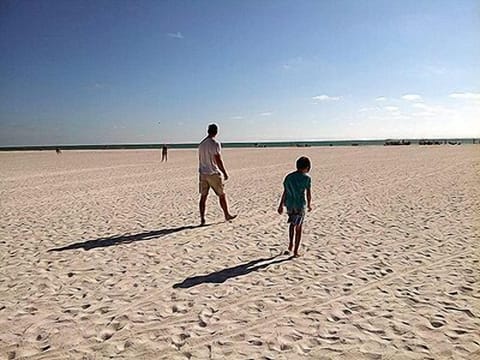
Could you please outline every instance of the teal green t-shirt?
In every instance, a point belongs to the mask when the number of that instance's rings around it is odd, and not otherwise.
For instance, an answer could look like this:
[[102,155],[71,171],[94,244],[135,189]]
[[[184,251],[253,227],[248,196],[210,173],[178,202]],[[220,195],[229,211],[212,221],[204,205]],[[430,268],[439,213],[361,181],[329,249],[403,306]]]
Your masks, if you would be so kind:
[[311,179],[309,175],[296,171],[291,173],[286,176],[283,183],[286,194],[285,201],[285,206],[289,209],[302,209],[306,206],[305,194],[305,190],[311,188]]

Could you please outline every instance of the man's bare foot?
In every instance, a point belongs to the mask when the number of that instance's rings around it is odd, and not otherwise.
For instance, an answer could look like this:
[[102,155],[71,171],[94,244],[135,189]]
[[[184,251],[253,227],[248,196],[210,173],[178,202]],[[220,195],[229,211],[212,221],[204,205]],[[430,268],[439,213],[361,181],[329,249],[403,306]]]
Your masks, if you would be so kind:
[[201,219],[201,221],[200,226],[204,226],[206,222],[205,223],[205,219]]
[[299,253],[296,253],[292,256],[295,258],[296,258],[303,256]]
[[283,254],[284,255],[290,255],[291,251],[290,248],[289,250],[285,250]]
[[225,220],[228,221],[230,221],[236,218],[238,215],[229,215],[227,216],[226,216]]

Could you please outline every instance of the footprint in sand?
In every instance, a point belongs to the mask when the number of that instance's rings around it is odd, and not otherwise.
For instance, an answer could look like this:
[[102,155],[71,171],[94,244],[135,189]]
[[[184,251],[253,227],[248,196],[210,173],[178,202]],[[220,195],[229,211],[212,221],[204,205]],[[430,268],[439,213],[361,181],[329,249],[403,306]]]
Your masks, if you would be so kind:
[[200,327],[206,327],[209,323],[211,318],[215,312],[215,311],[213,308],[209,307],[204,309],[199,313],[198,318],[199,316],[199,321],[198,323]]
[[187,313],[188,311],[188,309],[184,306],[176,304],[175,303],[172,307],[172,313]]
[[439,328],[445,325],[445,321],[441,319],[434,319],[430,320],[430,323],[433,328]]
[[123,315],[116,318],[110,323],[109,327],[115,331],[115,332],[120,330],[122,329],[128,324],[129,320],[128,316],[124,315]]
[[115,332],[111,329],[105,328],[107,329],[104,329],[100,332],[99,337],[102,341],[105,341],[109,339],[113,336]]
[[48,341],[48,336],[45,334],[41,334],[41,333],[37,335],[35,339],[38,343],[37,345],[39,349],[43,352],[44,351],[46,351],[51,348],[51,347]]
[[185,345],[186,339],[187,339],[191,336],[189,334],[185,333],[180,333],[180,334],[172,336],[171,339],[172,343],[178,348],[180,348]]
[[257,346],[262,346],[263,344],[263,343],[260,339],[256,338],[251,338],[253,339],[249,339],[247,342],[252,345]]

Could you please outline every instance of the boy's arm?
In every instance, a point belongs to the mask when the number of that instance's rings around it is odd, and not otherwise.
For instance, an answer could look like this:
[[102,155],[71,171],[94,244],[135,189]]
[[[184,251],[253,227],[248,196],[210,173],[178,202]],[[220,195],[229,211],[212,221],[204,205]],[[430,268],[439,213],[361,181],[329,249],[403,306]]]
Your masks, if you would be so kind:
[[279,214],[282,214],[283,213],[283,209],[285,201],[285,189],[282,194],[282,195],[279,206],[278,211]]
[[311,205],[311,201],[312,197],[311,194],[311,190],[312,189],[308,188],[306,190],[307,199],[307,203],[308,211],[311,211],[312,210]]

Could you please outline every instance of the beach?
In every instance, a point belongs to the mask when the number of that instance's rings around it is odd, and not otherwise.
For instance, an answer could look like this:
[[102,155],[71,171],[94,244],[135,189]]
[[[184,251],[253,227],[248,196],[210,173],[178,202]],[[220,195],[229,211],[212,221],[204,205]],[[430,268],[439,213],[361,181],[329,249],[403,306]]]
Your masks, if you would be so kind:
[[[239,218],[225,223],[215,194],[211,191],[207,206],[207,226],[198,228],[198,158],[195,150],[170,150],[167,163],[162,163],[160,150],[65,151],[57,156],[54,151],[0,153],[0,359],[102,359],[107,357],[137,359],[480,359],[480,145],[434,146],[226,149],[222,153],[230,177],[225,186],[231,211]],[[311,158],[313,210],[306,215],[300,259],[282,255],[288,244],[287,218],[276,213],[284,176],[295,169],[295,160],[302,154]]]

